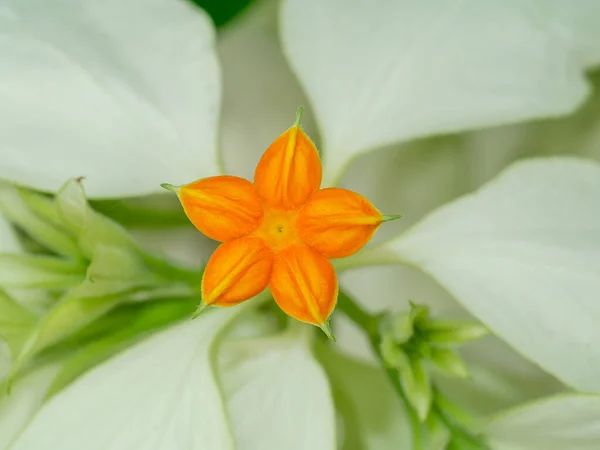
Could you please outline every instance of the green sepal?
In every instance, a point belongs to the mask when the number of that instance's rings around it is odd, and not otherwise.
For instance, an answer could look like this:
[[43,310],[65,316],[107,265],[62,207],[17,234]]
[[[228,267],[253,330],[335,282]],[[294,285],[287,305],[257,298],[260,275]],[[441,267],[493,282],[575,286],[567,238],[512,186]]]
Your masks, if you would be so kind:
[[336,338],[334,335],[329,321],[327,321],[321,325],[319,325],[319,327],[331,342],[337,342]]
[[201,302],[191,316],[192,320],[196,319],[210,308],[210,305],[208,305],[203,302]]

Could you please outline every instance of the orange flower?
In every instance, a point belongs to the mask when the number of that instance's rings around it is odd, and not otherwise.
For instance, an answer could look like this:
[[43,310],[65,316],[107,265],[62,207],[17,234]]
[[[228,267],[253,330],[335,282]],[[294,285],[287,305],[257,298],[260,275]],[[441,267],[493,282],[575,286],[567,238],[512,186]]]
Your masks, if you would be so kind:
[[316,147],[302,129],[300,123],[302,109],[300,108],[294,125],[275,140],[263,155],[257,166],[253,183],[235,176],[217,176],[203,179],[178,187],[162,185],[176,192],[190,221],[205,235],[222,243],[210,258],[202,279],[202,303],[199,310],[207,306],[231,306],[253,297],[269,286],[274,299],[283,311],[298,320],[319,326],[331,337],[328,320],[335,306],[338,293],[337,276],[328,258],[346,257],[360,250],[371,238],[381,223],[400,216],[383,216],[367,199],[349,190],[338,188],[320,189],[322,169]]

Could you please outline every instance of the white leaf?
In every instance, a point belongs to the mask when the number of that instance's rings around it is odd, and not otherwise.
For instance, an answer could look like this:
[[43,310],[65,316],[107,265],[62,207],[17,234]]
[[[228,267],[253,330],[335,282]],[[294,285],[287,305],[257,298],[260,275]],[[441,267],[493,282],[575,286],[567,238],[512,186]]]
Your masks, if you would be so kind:
[[543,7],[548,7],[548,3],[551,3],[552,16],[556,21],[556,25],[560,32],[564,34],[565,38],[569,39],[582,62],[587,67],[591,67],[600,64],[600,3],[596,0],[552,0],[552,2],[547,2],[547,0],[538,0]]
[[309,334],[314,329],[304,324],[298,324],[289,332],[273,337],[241,340],[229,342],[222,350],[223,358],[220,374],[238,450],[307,450],[311,449],[332,450],[336,449],[335,428],[335,413],[327,377],[312,355],[309,345]]
[[12,387],[10,394],[7,393],[5,384],[0,383],[0,450],[7,450],[10,444],[18,435],[32,417],[41,406],[52,381],[60,369],[59,365],[54,364],[44,366],[37,368],[32,372],[17,380]]
[[597,296],[600,291],[600,170],[599,164],[571,158],[549,158],[517,163],[476,193],[462,198],[437,210],[406,234],[382,248],[391,252],[390,259],[395,258],[413,263],[432,275],[472,313],[519,352],[568,384],[585,391],[600,391],[600,303]]
[[91,370],[46,403],[11,450],[30,450],[56,448],[63,450],[89,450],[208,449],[234,449],[219,391],[213,371],[210,354],[215,338],[225,326],[245,308],[241,307],[210,312],[193,321],[187,321],[155,335]]
[[216,131],[220,97],[219,71],[213,47],[214,33],[210,21],[200,9],[183,0],[109,0],[97,2],[83,2],[79,0],[0,0],[0,55],[0,132],[2,139],[0,146],[0,176],[16,183],[43,190],[55,191],[69,178],[85,175],[88,194],[92,197],[109,197],[144,194],[160,190],[160,182],[182,183],[217,173]]
[[285,0],[282,11],[282,38],[284,49],[314,108],[323,133],[327,180],[331,182],[348,162],[359,153],[394,142],[429,135],[569,113],[581,103],[588,91],[578,54],[573,55],[572,46],[554,26],[554,20],[537,1],[507,0],[425,2],[418,0],[387,0],[374,3],[368,0],[347,1],[343,0]]
[[[293,124],[297,108],[301,105],[308,106],[300,87],[286,62],[279,43],[277,28],[277,7],[279,2],[274,0],[257,0],[234,20],[219,31],[217,47],[223,69],[223,110],[220,127],[220,144],[222,155],[227,172],[252,179],[255,167],[263,153],[274,139]],[[303,119],[303,127],[314,137],[310,130],[314,127],[313,114],[306,110]]]
[[592,395],[565,395],[546,399],[525,405],[500,415],[484,429],[487,439],[493,450],[564,450],[568,449],[587,450],[598,450],[600,442],[600,396]]

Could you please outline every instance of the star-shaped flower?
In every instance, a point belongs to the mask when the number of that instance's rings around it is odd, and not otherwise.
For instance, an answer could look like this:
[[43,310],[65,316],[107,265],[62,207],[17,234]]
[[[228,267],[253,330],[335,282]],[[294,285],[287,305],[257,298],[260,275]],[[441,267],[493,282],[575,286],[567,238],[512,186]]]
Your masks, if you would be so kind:
[[329,259],[346,257],[360,250],[370,239],[382,223],[401,216],[384,216],[367,199],[352,191],[340,188],[320,189],[322,169],[318,153],[314,144],[301,128],[300,122],[302,111],[300,107],[294,125],[277,138],[265,152],[257,165],[253,183],[243,178],[225,175],[206,178],[178,187],[162,185],[176,192],[189,219],[203,234],[222,243],[208,261],[202,280],[202,301],[199,311],[208,306],[232,306],[255,296],[268,286],[276,302],[285,313],[301,321],[317,325],[330,335],[327,321],[335,306],[338,293],[337,277]]

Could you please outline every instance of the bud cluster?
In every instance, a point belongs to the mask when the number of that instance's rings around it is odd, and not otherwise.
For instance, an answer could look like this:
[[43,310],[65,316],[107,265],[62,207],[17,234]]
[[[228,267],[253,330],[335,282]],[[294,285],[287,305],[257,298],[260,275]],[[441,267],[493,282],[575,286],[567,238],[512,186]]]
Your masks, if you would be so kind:
[[485,336],[489,332],[483,325],[453,320],[438,320],[431,318],[428,307],[411,302],[409,311],[385,317],[381,322],[381,330],[380,351],[386,365],[397,370],[406,396],[417,412],[421,421],[425,421],[431,408],[433,395],[431,381],[426,365],[431,364],[440,370],[452,376],[466,378],[469,374],[465,364],[455,349],[459,345]]

